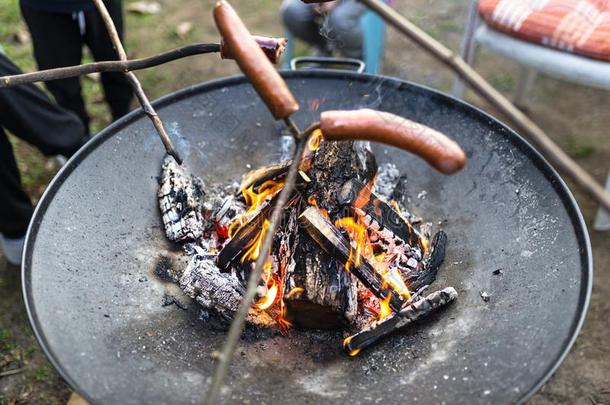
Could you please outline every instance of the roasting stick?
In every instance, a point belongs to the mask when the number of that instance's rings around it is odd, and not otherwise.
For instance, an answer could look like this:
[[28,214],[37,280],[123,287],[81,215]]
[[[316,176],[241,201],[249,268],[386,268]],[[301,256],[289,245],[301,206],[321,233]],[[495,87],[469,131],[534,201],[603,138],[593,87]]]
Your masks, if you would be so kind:
[[[145,113],[151,120],[165,147],[167,153],[173,157],[180,164],[182,164],[182,160],[173,142],[167,133],[161,120],[145,94],[139,81],[133,72],[125,70],[125,74]],[[103,0],[92,0],[98,10],[105,25],[113,45],[118,54],[120,60],[124,62],[127,61],[127,56],[113,21],[108,12]]]
[[[132,60],[105,61],[38,71],[0,77],[0,88],[44,81],[61,79],[94,73],[131,71],[150,68],[179,59],[200,54],[217,53],[224,59],[232,59],[232,52],[221,43],[196,43],[167,51],[150,57]],[[287,40],[283,38],[275,38],[255,36],[256,41],[272,63],[278,63],[284,51]]]
[[364,5],[378,14],[386,21],[456,73],[491,104],[515,123],[519,130],[523,131],[551,163],[569,176],[610,212],[610,194],[586,171],[571,158],[536,124],[490,84],[475,70],[451,50],[433,38],[381,0],[358,0]]
[[218,404],[220,392],[224,382],[248,313],[254,299],[263,268],[268,256],[283,209],[294,188],[300,162],[304,154],[309,136],[317,126],[310,127],[307,131],[301,132],[290,116],[300,108],[285,82],[260,49],[235,11],[227,2],[220,0],[214,8],[214,19],[223,40],[231,51],[239,67],[249,80],[276,120],[284,120],[297,140],[295,151],[284,185],[273,208],[261,249],[261,253],[257,259],[249,277],[246,291],[233,320],[216,369],[209,392],[204,402],[208,404]]

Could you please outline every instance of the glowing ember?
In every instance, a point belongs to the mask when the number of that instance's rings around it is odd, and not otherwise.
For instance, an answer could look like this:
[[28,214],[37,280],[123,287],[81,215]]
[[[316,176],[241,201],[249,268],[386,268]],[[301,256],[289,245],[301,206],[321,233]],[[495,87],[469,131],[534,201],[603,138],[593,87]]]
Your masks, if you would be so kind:
[[322,140],[322,131],[318,129],[316,129],[312,134],[308,142],[308,148],[310,151],[314,151],[318,150]]

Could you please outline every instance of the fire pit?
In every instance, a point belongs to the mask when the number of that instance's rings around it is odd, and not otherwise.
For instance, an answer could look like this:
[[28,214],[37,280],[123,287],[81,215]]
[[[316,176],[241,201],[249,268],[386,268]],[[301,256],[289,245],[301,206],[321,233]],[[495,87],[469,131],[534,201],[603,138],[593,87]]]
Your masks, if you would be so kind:
[[[354,357],[344,355],[340,330],[298,330],[284,337],[278,328],[248,328],[241,339],[222,398],[226,402],[386,402],[439,403],[444,402],[501,403],[525,400],[552,374],[571,346],[583,320],[590,290],[591,266],[589,243],[581,215],[564,183],[542,158],[511,130],[484,113],[440,93],[397,79],[343,72],[311,70],[284,73],[289,85],[303,107],[317,101],[321,110],[371,108],[395,113],[449,134],[465,149],[470,161],[462,173],[448,178],[395,148],[371,144],[379,168],[392,163],[407,179],[404,194],[408,211],[447,232],[446,257],[433,286],[454,286],[460,299],[413,328],[400,331]],[[36,333],[52,362],[68,382],[95,403],[196,403],[209,386],[217,352],[226,339],[226,323],[191,301],[173,281],[160,279],[158,275],[189,266],[181,247],[167,239],[155,197],[159,186],[159,165],[165,153],[142,114],[135,112],[103,131],[62,169],[39,204],[27,241],[24,276],[26,302]],[[283,160],[282,126],[275,122],[242,77],[202,84],[164,98],[156,104],[189,169],[206,183],[230,185],[248,171]],[[318,112],[304,107],[294,118],[301,127],[318,119]]]
[[[344,349],[353,356],[383,337],[453,301],[458,295],[452,287],[423,296],[422,292],[433,282],[444,258],[447,236],[442,230],[431,236],[432,224],[413,217],[405,208],[407,179],[391,162],[379,168],[368,143],[323,141],[323,132],[318,129],[313,132],[300,165],[299,180],[283,211],[282,220],[265,266],[256,302],[249,312],[247,322],[257,327],[276,327],[286,336],[293,326],[303,329],[343,329],[345,333]],[[262,241],[267,230],[271,211],[284,184],[290,162],[286,161],[250,171],[238,187],[215,184],[206,184],[169,156],[164,159],[158,197],[166,234],[169,240],[182,244],[190,263],[185,269],[168,268],[162,276],[178,283],[184,292],[207,310],[230,321],[243,299],[247,278],[261,252]]]

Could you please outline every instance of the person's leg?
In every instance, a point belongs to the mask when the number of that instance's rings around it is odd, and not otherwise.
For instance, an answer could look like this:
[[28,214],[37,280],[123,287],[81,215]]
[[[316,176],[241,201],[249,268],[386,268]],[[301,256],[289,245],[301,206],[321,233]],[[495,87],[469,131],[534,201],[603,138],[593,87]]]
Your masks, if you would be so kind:
[[[78,21],[70,14],[51,13],[38,11],[30,8],[21,2],[21,11],[31,34],[35,58],[40,69],[47,69],[81,64],[82,54],[82,41]],[[80,77],[49,81],[45,83],[59,105],[77,114],[85,126],[88,133],[89,118],[87,114],[81,92]]]
[[328,33],[329,40],[332,48],[340,51],[347,57],[362,59],[363,35],[360,23],[360,19],[365,11],[365,6],[355,0],[344,0],[335,8],[334,8],[328,17],[324,26]]
[[281,15],[284,26],[296,37],[322,50],[327,50],[327,40],[320,33],[320,28],[316,21],[316,15],[312,6],[304,3],[300,0],[284,0],[280,10]]
[[[113,46],[105,26],[97,10],[94,9],[85,13],[86,23],[86,30],[85,41],[96,61],[117,60],[118,56]],[[118,72],[116,73],[102,73],[101,78],[106,100],[109,105],[114,120],[118,119],[129,112],[133,95],[131,87],[123,73]],[[123,38],[123,24],[122,5],[120,0],[106,0],[105,4],[113,20],[121,39]]]
[[[46,155],[54,155],[59,154],[69,157],[89,139],[83,124],[76,115],[60,107],[49,99],[46,94],[33,84],[5,88],[0,90],[0,126],[5,128],[15,135],[38,148]],[[22,72],[4,55],[0,53],[0,76],[19,74]]]
[[21,187],[20,177],[12,147],[6,134],[0,126],[0,233],[4,237],[10,239],[19,239],[25,235],[33,210],[30,199]]

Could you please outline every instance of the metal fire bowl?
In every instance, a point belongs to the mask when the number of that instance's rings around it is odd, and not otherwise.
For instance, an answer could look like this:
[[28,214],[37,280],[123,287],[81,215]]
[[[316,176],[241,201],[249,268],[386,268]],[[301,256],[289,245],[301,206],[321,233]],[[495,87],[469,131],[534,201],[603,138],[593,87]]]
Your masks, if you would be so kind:
[[[302,107],[295,120],[303,127],[319,117],[313,106],[319,103],[319,110],[369,107],[387,111],[421,122],[456,139],[470,157],[465,170],[450,178],[438,173],[417,158],[391,147],[373,145],[379,163],[392,162],[409,177],[408,192],[412,211],[446,230],[449,237],[447,256],[432,290],[454,285],[461,296],[444,312],[389,338],[352,359],[342,353],[340,333],[295,331],[285,338],[274,332],[248,331],[238,348],[222,399],[228,403],[474,403],[512,403],[526,400],[548,379],[569,351],[583,322],[590,295],[592,275],[591,248],[581,213],[564,182],[533,148],[509,128],[479,110],[439,92],[393,78],[343,72],[314,70],[284,73]],[[38,205],[27,239],[23,274],[25,298],[33,328],[49,359],[69,384],[94,403],[197,403],[205,396],[216,363],[210,354],[221,349],[227,334],[214,320],[206,320],[192,302],[188,311],[162,304],[164,293],[177,294],[174,287],[155,278],[153,270],[162,256],[179,257],[179,249],[165,240],[157,204],[157,180],[164,151],[150,123],[139,110],[114,123],[89,142],[58,174]],[[247,170],[279,159],[281,123],[275,123],[243,76],[201,84],[164,97],[155,104],[190,168],[205,181],[234,182]],[[492,296],[488,303],[480,299],[481,291]],[[491,274],[501,267],[503,274]]]

